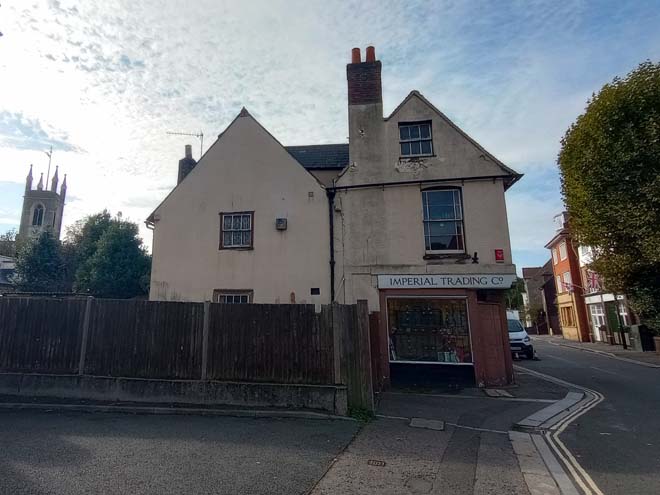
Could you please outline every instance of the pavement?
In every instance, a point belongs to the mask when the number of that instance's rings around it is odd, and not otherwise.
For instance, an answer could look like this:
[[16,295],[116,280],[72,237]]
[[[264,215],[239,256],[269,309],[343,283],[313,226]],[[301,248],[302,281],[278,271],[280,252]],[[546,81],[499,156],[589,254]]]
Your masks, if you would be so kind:
[[[233,417],[171,414],[147,415],[19,410],[0,410],[0,494],[73,494],[92,493],[171,494],[176,493],[263,494],[466,494],[577,495],[577,484],[569,466],[578,470],[581,480],[593,480],[593,495],[660,494],[660,404],[659,369],[595,352],[589,352],[535,338],[539,360],[516,360],[516,386],[486,391],[457,385],[406,385],[379,395],[376,418],[363,425],[355,421],[301,418]],[[568,449],[563,457],[556,449],[558,440]],[[582,408],[591,397],[599,398]]]
[[602,493],[609,495],[657,495],[660,491],[660,394],[660,369],[645,366],[604,355],[566,346],[553,345],[545,339],[534,338],[540,361],[520,361],[516,363],[523,368],[544,373],[598,392],[604,397],[603,401],[567,426],[559,437],[575,458],[594,481]]
[[[526,374],[519,377],[517,386],[504,389],[505,393],[490,397],[481,389],[467,388],[452,394],[441,389],[416,392],[409,389],[380,394],[376,419],[365,426],[313,490],[311,495],[352,494],[454,494],[463,495],[508,494],[561,494],[527,433],[513,433],[516,443],[511,439],[509,431],[514,424],[565,397],[570,389]],[[519,448],[526,436],[528,449]],[[428,425],[419,429],[411,424]],[[437,428],[436,424],[444,424],[443,430]]]
[[565,339],[559,336],[534,336],[535,340],[561,346],[568,347],[584,351],[591,352],[618,359],[635,362],[641,365],[660,368],[660,354],[656,352],[643,352],[626,349],[619,345],[612,345],[601,342],[578,342]]
[[133,495],[206,494],[303,494],[308,492],[323,475],[334,458],[351,440],[358,429],[358,422],[296,419],[254,419],[221,417],[70,413],[28,411],[0,412],[0,495],[22,495],[129,494]]

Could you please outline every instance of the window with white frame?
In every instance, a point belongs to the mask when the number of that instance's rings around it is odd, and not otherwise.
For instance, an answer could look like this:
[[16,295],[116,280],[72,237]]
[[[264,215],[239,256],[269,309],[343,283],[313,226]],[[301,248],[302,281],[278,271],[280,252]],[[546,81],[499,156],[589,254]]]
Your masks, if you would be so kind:
[[433,149],[431,127],[431,121],[426,122],[404,123],[399,123],[400,149],[400,154],[402,157],[427,156],[433,154]]
[[253,246],[253,240],[254,226],[253,224],[254,212],[233,212],[229,213],[220,213],[220,225],[221,229],[220,238],[220,249],[251,249]]
[[243,304],[252,303],[253,291],[249,290],[214,290],[213,297],[213,302],[217,303],[232,304]]
[[557,292],[560,293],[564,292],[564,290],[562,282],[561,275],[557,275],[556,278],[556,280]]
[[629,326],[630,324],[630,320],[628,312],[628,309],[624,301],[619,301],[618,306],[619,315],[620,315],[624,326]]
[[565,290],[565,291],[569,291],[572,290],[572,280],[570,272],[564,272],[563,275],[563,279]]
[[602,304],[591,304],[589,306],[592,322],[593,328],[597,331],[601,326],[605,325],[605,316],[604,309]]
[[557,252],[555,248],[552,248],[551,250],[553,262],[554,265],[556,265],[558,261]]
[[461,198],[461,190],[456,188],[436,189],[422,191],[423,207],[423,217],[425,246],[426,252],[449,253],[460,253],[465,251],[463,221]]
[[564,241],[559,244],[559,252],[560,260],[563,260],[567,259],[567,249],[566,242]]

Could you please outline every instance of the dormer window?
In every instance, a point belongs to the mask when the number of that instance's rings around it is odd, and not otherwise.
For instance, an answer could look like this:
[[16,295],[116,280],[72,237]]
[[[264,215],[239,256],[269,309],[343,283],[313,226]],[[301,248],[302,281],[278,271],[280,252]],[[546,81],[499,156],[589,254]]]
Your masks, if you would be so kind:
[[399,123],[400,149],[400,155],[403,157],[428,156],[433,154],[433,149],[431,127],[431,121],[426,122],[404,123]]
[[43,224],[44,212],[44,207],[40,204],[35,207],[35,208],[33,212],[33,216],[32,223],[33,226],[40,226]]

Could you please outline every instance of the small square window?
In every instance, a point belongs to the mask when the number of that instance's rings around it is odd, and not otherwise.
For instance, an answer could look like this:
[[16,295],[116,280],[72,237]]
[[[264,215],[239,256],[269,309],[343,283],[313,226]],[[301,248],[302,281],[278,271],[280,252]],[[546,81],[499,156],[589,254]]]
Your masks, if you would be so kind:
[[231,213],[220,213],[221,217],[220,224],[221,228],[220,239],[220,249],[249,249],[253,248],[253,226],[254,212],[233,212]]
[[433,154],[433,150],[431,126],[431,122],[421,122],[419,123],[399,123],[399,129],[400,145],[401,157],[425,156]]

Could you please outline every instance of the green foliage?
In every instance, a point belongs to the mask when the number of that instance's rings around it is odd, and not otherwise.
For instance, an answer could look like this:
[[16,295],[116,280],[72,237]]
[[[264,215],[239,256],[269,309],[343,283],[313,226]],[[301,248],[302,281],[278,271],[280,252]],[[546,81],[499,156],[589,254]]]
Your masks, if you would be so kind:
[[558,161],[561,170],[562,190],[568,211],[572,231],[580,243],[594,248],[595,254],[592,268],[604,277],[609,290],[629,294],[634,309],[647,324],[660,329],[660,64],[647,61],[622,79],[616,78],[589,101],[586,110],[569,129],[563,139]]
[[[76,253],[78,266],[76,270],[74,287],[76,291],[88,293],[99,297],[130,298],[148,293],[151,259],[145,250],[139,237],[137,224],[117,219],[110,219],[106,211],[102,214],[91,216],[79,231],[81,235],[71,234],[77,244],[71,243]],[[96,237],[96,242],[90,242]]]
[[16,256],[16,235],[17,233],[15,229],[11,229],[5,233],[0,235],[0,255],[12,257]]
[[517,276],[511,287],[507,290],[505,294],[507,309],[511,309],[515,310],[524,311],[524,307],[522,295],[525,291],[524,279]]
[[356,420],[361,423],[367,423],[374,419],[375,416],[373,412],[367,409],[363,408],[359,408],[351,407],[348,411],[348,415]]
[[56,292],[64,290],[64,265],[61,253],[61,247],[59,241],[53,237],[51,233],[47,231],[30,242],[24,243],[17,255],[15,280],[17,288],[21,291],[38,292]]

